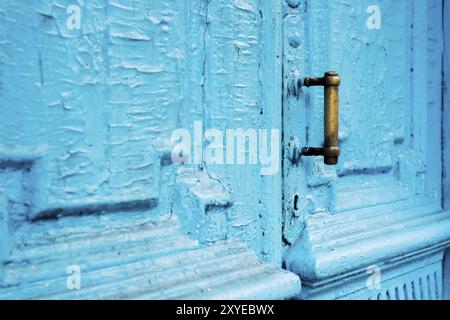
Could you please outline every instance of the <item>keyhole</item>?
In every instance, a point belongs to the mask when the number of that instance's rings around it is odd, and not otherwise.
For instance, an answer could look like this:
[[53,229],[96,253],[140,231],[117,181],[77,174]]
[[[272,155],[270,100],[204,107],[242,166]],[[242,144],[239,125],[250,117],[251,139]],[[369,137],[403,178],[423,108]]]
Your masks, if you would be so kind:
[[294,196],[294,203],[293,207],[295,211],[298,211],[299,208],[298,207],[299,196],[296,194]]

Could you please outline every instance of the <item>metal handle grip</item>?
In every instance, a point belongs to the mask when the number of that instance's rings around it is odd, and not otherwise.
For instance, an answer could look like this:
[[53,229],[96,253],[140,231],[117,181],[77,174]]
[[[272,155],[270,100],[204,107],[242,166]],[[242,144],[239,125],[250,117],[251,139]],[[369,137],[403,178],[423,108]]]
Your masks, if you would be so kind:
[[304,86],[308,87],[315,86],[324,86],[324,147],[308,147],[302,148],[301,155],[308,156],[324,156],[324,163],[327,165],[334,165],[338,163],[338,158],[340,154],[340,151],[338,143],[338,111],[339,99],[338,90],[340,83],[340,78],[337,72],[328,71],[324,75],[324,77],[320,78],[304,78]]

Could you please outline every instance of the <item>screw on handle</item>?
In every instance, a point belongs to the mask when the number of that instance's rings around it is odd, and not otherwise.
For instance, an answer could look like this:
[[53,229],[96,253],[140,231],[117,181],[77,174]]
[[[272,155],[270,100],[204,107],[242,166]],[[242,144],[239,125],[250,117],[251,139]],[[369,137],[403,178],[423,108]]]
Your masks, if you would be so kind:
[[338,158],[340,154],[340,151],[338,143],[338,106],[339,102],[338,95],[338,90],[340,83],[340,78],[337,72],[329,71],[324,74],[324,77],[318,78],[304,78],[304,86],[308,87],[315,86],[324,86],[324,147],[304,147],[301,152],[303,156],[324,156],[324,163],[327,165],[334,165],[338,163]]

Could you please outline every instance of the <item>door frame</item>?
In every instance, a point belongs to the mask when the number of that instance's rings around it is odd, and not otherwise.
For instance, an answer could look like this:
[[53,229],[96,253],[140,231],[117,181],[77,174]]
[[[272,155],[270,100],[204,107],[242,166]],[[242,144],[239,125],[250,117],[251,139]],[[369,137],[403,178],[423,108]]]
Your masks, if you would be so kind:
[[443,28],[444,36],[443,34],[444,41],[442,82],[443,102],[442,109],[443,107],[442,128],[442,144],[443,148],[442,153],[443,176],[442,178],[443,188],[442,192],[443,200],[443,208],[449,211],[450,207],[450,133],[450,94],[449,90],[450,82],[450,3],[447,1],[443,1]]

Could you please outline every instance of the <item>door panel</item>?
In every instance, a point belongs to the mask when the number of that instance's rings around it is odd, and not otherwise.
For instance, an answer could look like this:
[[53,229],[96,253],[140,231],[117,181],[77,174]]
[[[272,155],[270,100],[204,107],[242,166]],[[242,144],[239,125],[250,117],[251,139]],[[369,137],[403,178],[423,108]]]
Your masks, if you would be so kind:
[[[287,143],[285,173],[285,236],[288,242],[294,242],[304,215],[322,212],[337,213],[402,202],[405,207],[433,202],[439,208],[441,199],[440,114],[440,87],[438,77],[432,75],[439,75],[441,48],[437,26],[427,26],[427,21],[436,11],[439,1],[387,1],[377,1],[381,19],[380,29],[369,29],[366,22],[373,15],[367,11],[374,1],[303,1],[297,9],[286,5],[287,14],[284,19],[285,59],[285,91],[287,95],[284,106],[285,139]],[[290,157],[295,151],[304,146],[319,146],[323,144],[323,90],[297,86],[300,79],[307,76],[320,76],[327,70],[339,71],[341,77],[340,96],[340,128],[339,137],[341,156],[336,167],[325,166],[321,157],[313,158],[302,157],[296,164]],[[292,39],[302,39],[295,43]]]
[[[433,99],[427,109],[427,78],[423,76],[427,74],[426,20],[427,2],[397,1],[386,1],[381,3],[383,23],[380,30],[361,30],[367,15],[354,13],[364,11],[371,4],[358,1],[350,11],[344,2],[334,1],[331,6],[332,39],[330,53],[330,68],[341,71],[343,83],[341,101],[341,145],[344,150],[340,164],[337,168],[336,199],[335,211],[343,211],[385,203],[389,203],[424,196],[439,201],[440,197],[439,130],[431,130],[427,133],[427,121],[440,124],[439,104]],[[438,156],[427,160],[427,154],[434,154]],[[435,166],[426,166],[432,162]],[[318,128],[317,124],[313,123],[313,127]]]
[[[286,267],[301,276],[304,284],[303,298],[311,291],[315,297],[328,298],[350,297],[365,288],[367,267],[374,265],[386,275],[392,274],[393,279],[414,268],[432,269],[439,276],[443,250],[448,244],[449,213],[442,211],[441,111],[442,33],[442,2],[438,0],[367,1],[312,0],[296,2],[288,1],[284,8],[283,25],[283,68],[284,90],[283,114],[284,150],[283,175],[283,231]],[[337,166],[325,166],[322,157],[301,157],[300,150],[306,146],[317,147],[323,145],[323,88],[302,87],[303,77],[320,77],[328,70],[337,71],[341,77],[339,109],[339,142],[341,153]],[[399,277],[389,285],[391,290],[404,285]],[[373,20],[376,9],[380,14],[380,25],[373,27]],[[371,297],[373,293],[359,292],[358,297]],[[411,274],[409,278],[419,280],[420,274]]]

